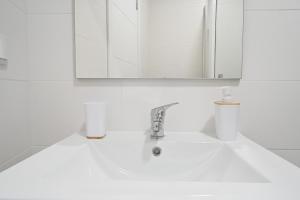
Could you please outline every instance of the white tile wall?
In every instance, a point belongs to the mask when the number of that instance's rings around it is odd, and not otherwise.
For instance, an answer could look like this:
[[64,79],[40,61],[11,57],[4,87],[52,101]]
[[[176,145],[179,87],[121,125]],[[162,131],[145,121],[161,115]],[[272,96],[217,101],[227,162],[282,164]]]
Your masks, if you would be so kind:
[[0,79],[5,79],[24,80],[28,79],[27,56],[27,40],[26,17],[25,13],[21,10],[14,4],[10,1],[6,0],[2,0],[0,10],[0,34],[4,34],[7,39],[7,46],[8,66],[3,68],[2,66],[0,69]]
[[300,68],[300,58],[299,54],[300,50],[300,27],[296,25],[300,23],[300,10],[294,10],[290,11],[245,11],[245,29],[244,58],[244,80],[299,80]]
[[23,151],[22,151],[18,154],[14,156],[13,156],[0,165],[0,172],[18,163],[31,156],[32,154],[31,149],[29,148],[27,148]]
[[213,114],[214,106],[212,102],[218,98],[217,90],[213,89],[226,83],[234,85],[232,82],[224,82],[214,83],[211,81],[204,81],[200,83],[195,81],[186,81],[182,83],[177,83],[179,82],[174,80],[164,81],[157,81],[153,84],[153,80],[145,81],[131,81],[123,81],[122,86],[122,98],[121,100],[122,108],[121,112],[123,116],[121,121],[124,123],[123,129],[128,130],[144,130],[150,127],[150,110],[156,106],[167,104],[173,102],[180,102],[180,104],[168,110],[166,121],[166,130],[171,130],[176,131],[183,130],[187,131],[198,130],[202,130]]
[[300,166],[300,150],[275,150],[277,149],[273,150],[272,151],[280,156],[285,159],[290,161],[294,164],[298,166]]
[[27,56],[27,34],[26,23],[27,23],[25,10],[26,6],[25,1],[18,1],[0,0],[0,33],[6,35],[8,39],[8,66],[0,69],[0,148],[0,171],[8,167],[25,158],[29,155],[30,145],[29,122],[28,117],[29,95],[28,69]]
[[[71,15],[68,10],[71,0],[55,1],[47,1],[29,0],[29,33],[34,35],[29,37],[30,50],[31,76],[34,81],[31,82],[30,125],[31,129],[33,146],[47,146],[69,135],[73,132],[81,128],[84,120],[82,102],[92,100],[104,100],[109,102],[109,130],[143,130],[149,126],[149,110],[154,106],[179,100],[181,104],[169,110],[165,129],[172,130],[203,130],[207,132],[213,131],[213,100],[219,97],[216,87],[223,85],[234,85],[235,93],[242,101],[242,132],[257,142],[273,150],[277,153],[281,153],[280,149],[290,149],[284,152],[284,157],[298,164],[300,144],[299,129],[299,108],[298,103],[300,99],[299,56],[299,27],[300,9],[300,3],[296,0],[263,0],[246,0],[245,24],[244,69],[244,77],[240,84],[236,82],[196,81],[181,81],[123,80],[109,80],[73,81],[74,68],[72,54],[70,55],[73,45],[68,38],[72,38]],[[59,57],[58,62],[53,62],[53,57]],[[41,24],[43,29],[38,28]]]
[[[32,144],[35,146],[39,146],[50,145],[77,131],[82,129],[84,121],[84,110],[83,103],[87,101],[103,101],[108,102],[109,119],[119,116],[120,108],[121,90],[119,84],[108,85],[104,83],[105,86],[99,86],[99,84],[86,86],[84,85],[78,86],[74,86],[74,83],[70,81],[55,81],[51,82],[45,81],[31,81],[30,119],[32,139]],[[113,129],[114,125],[118,121],[114,119],[114,121],[110,120],[108,122],[108,128]]]
[[300,136],[299,132],[300,128],[298,112],[300,112],[300,107],[298,103],[300,100],[300,81],[242,81],[238,90],[238,95],[242,103],[241,116],[241,131],[250,138],[269,148],[283,148],[300,149]]
[[300,9],[300,1],[298,0],[244,0],[245,2],[245,9],[252,9],[271,10],[275,10],[292,9]]
[[46,148],[48,147],[46,146],[32,146],[31,149],[30,154],[32,155],[37,153],[45,149]]
[[29,147],[30,138],[28,132],[28,121],[26,120],[28,117],[28,96],[29,86],[27,82],[21,81],[0,80],[0,92],[1,96],[0,101],[0,150],[0,164],[8,160],[12,157],[15,156],[25,150]]
[[28,40],[30,45],[28,47],[29,52],[30,78],[32,80],[73,80],[74,75],[73,54],[73,49],[72,18],[71,14],[28,14]]

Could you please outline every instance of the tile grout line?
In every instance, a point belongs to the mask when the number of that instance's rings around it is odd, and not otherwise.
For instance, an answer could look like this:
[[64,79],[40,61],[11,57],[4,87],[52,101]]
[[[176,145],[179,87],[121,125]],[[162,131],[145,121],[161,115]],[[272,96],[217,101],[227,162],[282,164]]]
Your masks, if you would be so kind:
[[13,81],[18,82],[29,82],[27,83],[31,82],[29,80],[21,79],[16,79],[4,78],[0,78],[0,81],[10,81],[15,82]]
[[268,149],[272,151],[272,150],[279,151],[300,151],[300,149],[291,149],[277,148],[266,148]]
[[[158,79],[158,81],[165,81],[163,82],[174,81],[190,82],[192,81],[197,82],[201,82],[218,81],[225,81],[223,80],[204,80],[184,79],[167,79],[169,80],[162,79]],[[300,80],[240,80],[240,82],[300,82]],[[69,80],[40,80],[36,79],[34,80],[20,80],[20,81],[39,82],[73,82],[78,80],[79,79]],[[117,79],[90,79],[86,80],[83,80],[83,84],[85,81],[86,83],[91,81],[96,82],[110,81],[114,81],[118,82],[118,81],[122,82],[125,80]],[[129,81],[149,81],[153,79],[151,79],[129,79]],[[226,82],[234,82],[237,80],[226,80]],[[13,79],[0,79],[1,80],[15,80]],[[18,81],[17,79],[16,81]]]
[[[271,80],[273,79],[267,80],[259,80],[261,79],[256,80],[252,80],[240,79],[239,82],[300,82],[300,80],[295,79],[287,80]],[[212,80],[214,80],[213,78]]]
[[270,12],[274,12],[279,11],[277,12],[290,11],[300,11],[300,7],[299,9],[246,9],[243,11],[247,11],[245,12],[250,11],[261,11]]
[[50,146],[51,145],[32,145],[31,148],[38,147],[42,148],[46,148]]

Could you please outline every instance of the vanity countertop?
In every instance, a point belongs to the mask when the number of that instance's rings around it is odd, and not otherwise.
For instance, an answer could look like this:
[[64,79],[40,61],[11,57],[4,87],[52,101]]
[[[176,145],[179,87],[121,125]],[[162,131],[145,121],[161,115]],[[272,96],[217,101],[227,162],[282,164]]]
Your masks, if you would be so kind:
[[[0,173],[0,199],[115,199],[189,199],[213,200],[218,199],[227,200],[252,200],[256,199],[271,200],[300,200],[300,169],[253,142],[241,134],[236,142],[222,142],[214,138],[201,133],[184,133],[183,143],[193,139],[193,144],[201,145],[208,144],[219,144],[229,149],[247,165],[251,166],[257,173],[262,175],[264,180],[255,181],[254,177],[248,177],[246,182],[235,179],[227,174],[220,174],[224,177],[218,176],[205,177],[207,181],[187,180],[179,178],[175,180],[166,179],[161,181],[144,179],[137,177],[133,179],[119,177],[127,175],[125,169],[134,169],[142,173],[140,168],[133,168],[132,162],[122,163],[123,152],[136,148],[133,144],[127,144],[122,147],[122,143],[118,143],[112,151],[110,141],[126,141],[126,139],[138,134],[141,138],[146,136],[141,132],[109,132],[107,138],[96,141],[87,139],[79,134],[75,134],[57,143],[10,168]],[[118,174],[108,175],[116,166],[102,164],[101,157],[95,158],[92,146],[101,145],[105,140],[108,145],[96,151],[107,151],[117,158],[116,162],[122,166]],[[172,138],[176,133],[167,133],[169,145],[175,144]],[[173,155],[180,160],[182,155]],[[204,169],[208,172],[215,172],[208,169]],[[135,155],[132,155],[129,159],[133,159]],[[112,138],[121,138],[120,140],[116,140]],[[171,167],[170,171],[177,169]],[[195,141],[194,134],[198,137]],[[197,155],[192,158],[197,160]],[[197,147],[190,145],[192,149]],[[209,149],[215,149],[211,145]],[[116,147],[118,151],[114,154]],[[213,182],[211,177],[215,178]],[[221,162],[218,158],[217,162]],[[183,165],[179,167],[187,167]]]

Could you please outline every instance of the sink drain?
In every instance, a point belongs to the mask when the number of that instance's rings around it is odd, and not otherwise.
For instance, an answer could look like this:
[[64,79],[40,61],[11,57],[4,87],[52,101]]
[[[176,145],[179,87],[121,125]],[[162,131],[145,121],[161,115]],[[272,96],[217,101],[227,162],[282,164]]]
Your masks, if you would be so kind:
[[152,150],[153,155],[156,156],[160,156],[161,155],[161,151],[162,151],[160,147],[154,147]]

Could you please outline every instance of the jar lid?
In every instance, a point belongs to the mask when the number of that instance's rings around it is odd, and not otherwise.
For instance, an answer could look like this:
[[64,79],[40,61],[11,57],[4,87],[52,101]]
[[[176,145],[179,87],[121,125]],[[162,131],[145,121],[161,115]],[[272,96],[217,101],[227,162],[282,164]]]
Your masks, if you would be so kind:
[[214,103],[217,105],[240,105],[240,102],[236,101],[215,101]]

